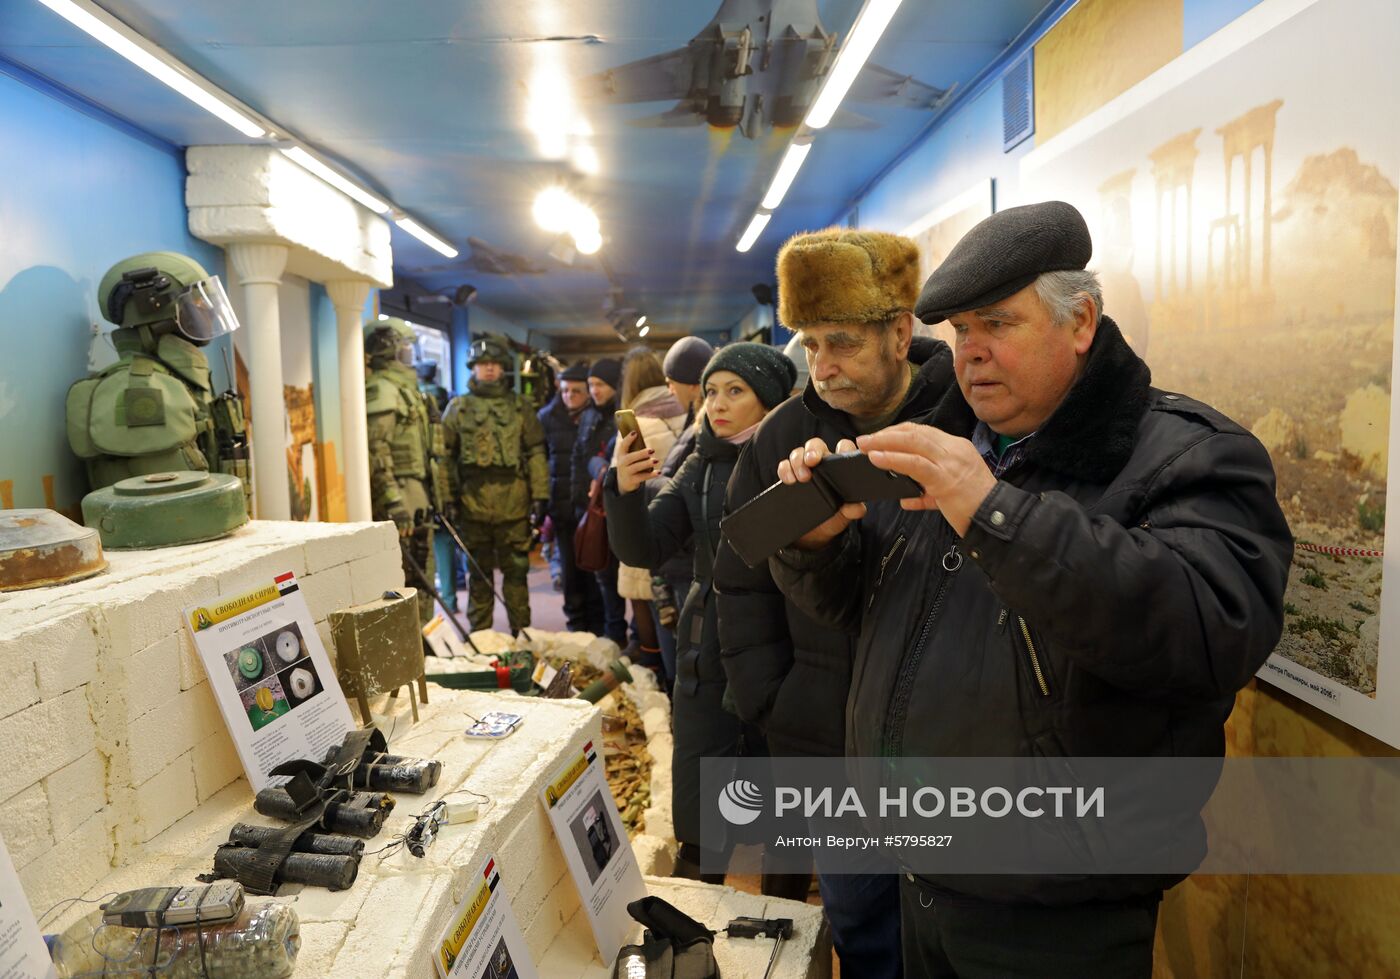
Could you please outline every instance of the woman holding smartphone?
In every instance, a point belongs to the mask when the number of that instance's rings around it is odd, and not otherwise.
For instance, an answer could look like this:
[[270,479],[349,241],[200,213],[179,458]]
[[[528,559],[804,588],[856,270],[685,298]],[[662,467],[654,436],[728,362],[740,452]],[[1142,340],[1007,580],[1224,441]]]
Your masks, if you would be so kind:
[[[610,544],[622,562],[640,567],[655,568],[694,537],[694,579],[677,621],[677,661],[673,700],[673,820],[680,848],[676,874],[695,878],[699,875],[700,758],[736,756],[757,734],[724,706],[725,675],[721,666],[716,605],[712,598],[712,569],[720,538],[719,527],[728,480],[740,452],[767,412],[788,397],[796,377],[792,364],[778,349],[745,341],[724,346],[712,357],[701,378],[705,410],[695,449],[671,481],[648,505],[639,489],[658,474],[661,460],[654,448],[637,447],[635,436],[620,437],[615,467],[609,474],[604,495]],[[727,859],[727,848],[711,856],[717,865]]]

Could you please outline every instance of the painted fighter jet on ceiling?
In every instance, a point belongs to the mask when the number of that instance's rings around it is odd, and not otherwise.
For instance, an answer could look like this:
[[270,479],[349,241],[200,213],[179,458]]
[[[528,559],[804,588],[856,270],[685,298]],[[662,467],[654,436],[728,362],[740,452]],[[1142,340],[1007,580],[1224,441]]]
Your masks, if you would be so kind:
[[[614,104],[674,100],[679,104],[663,114],[636,121],[639,126],[688,126],[708,124],[718,128],[737,128],[752,140],[767,126],[786,128],[800,124],[837,56],[837,37],[822,27],[815,0],[723,0],[715,17],[685,47],[609,69],[584,80],[585,96]],[[952,89],[939,89],[875,65],[867,64],[850,90],[846,99],[922,109],[937,108]],[[831,124],[851,128],[870,128],[878,125],[870,119],[842,110]]]

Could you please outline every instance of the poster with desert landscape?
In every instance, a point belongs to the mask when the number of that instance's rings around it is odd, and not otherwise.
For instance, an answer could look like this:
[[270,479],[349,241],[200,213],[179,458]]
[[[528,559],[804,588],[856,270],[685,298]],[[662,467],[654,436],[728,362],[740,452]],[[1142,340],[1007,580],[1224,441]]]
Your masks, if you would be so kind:
[[[913,239],[920,248],[920,280],[926,280],[943,261],[956,243],[978,223],[992,214],[994,209],[994,180],[989,178],[976,183],[955,197],[943,203],[902,230],[900,234]],[[944,321],[929,328],[932,335],[952,345],[954,337],[950,323]]]
[[[1024,156],[1019,200],[1064,199],[1078,206],[1091,226],[1106,308],[1150,366],[1157,386],[1209,402],[1250,430],[1269,448],[1278,476],[1278,495],[1298,544],[1288,586],[1283,638],[1259,676],[1393,745],[1400,746],[1400,598],[1394,558],[1384,558],[1389,489],[1387,467],[1393,431],[1391,397],[1396,305],[1400,117],[1386,106],[1400,86],[1400,69],[1383,32],[1367,28],[1397,16],[1393,0],[1267,0],[1101,109]],[[1303,64],[1332,65],[1335,70],[1299,72]]]

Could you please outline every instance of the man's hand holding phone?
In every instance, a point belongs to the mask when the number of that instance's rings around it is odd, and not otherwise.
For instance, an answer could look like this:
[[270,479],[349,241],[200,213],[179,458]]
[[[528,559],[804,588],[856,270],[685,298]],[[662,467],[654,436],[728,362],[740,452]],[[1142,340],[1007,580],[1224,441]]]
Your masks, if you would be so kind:
[[[851,523],[864,517],[867,509],[865,503],[849,503],[841,506],[837,513],[809,532],[793,542],[793,546],[803,550],[815,550],[824,547],[841,534]],[[779,464],[778,473],[780,480],[786,484],[812,481],[813,476],[812,469],[831,453],[822,439],[814,437],[803,446],[792,450],[788,458]],[[842,439],[836,446],[837,453],[854,451],[857,447],[850,440]]]

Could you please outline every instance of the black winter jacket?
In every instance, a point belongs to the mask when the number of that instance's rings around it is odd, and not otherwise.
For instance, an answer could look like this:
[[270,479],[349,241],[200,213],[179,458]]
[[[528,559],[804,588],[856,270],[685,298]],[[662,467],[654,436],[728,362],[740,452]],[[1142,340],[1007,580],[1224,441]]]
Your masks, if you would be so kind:
[[572,416],[557,394],[537,414],[545,433],[549,480],[549,512],[556,525],[573,526],[575,519],[572,500],[573,453],[579,427],[577,416]]
[[[661,474],[664,479],[648,482],[648,503],[677,474],[684,463],[694,452],[698,442],[700,426],[695,423],[692,410],[685,428],[675,442],[661,465]],[[693,575],[694,539],[653,571],[667,580],[691,579]],[[683,602],[686,592],[676,594],[677,602]]]
[[[593,458],[603,455],[616,432],[614,417],[616,406],[616,398],[601,407],[591,404],[585,407],[579,419],[577,436],[573,449],[571,496],[575,519],[581,518],[587,507],[591,480],[588,465]],[[605,459],[610,461],[612,455],[608,454]]]
[[621,561],[632,566],[656,567],[689,543],[694,547],[694,577],[678,619],[676,679],[673,694],[675,744],[673,762],[673,821],[678,841],[694,843],[700,842],[700,759],[731,756],[758,749],[758,744],[748,745],[741,720],[723,707],[726,678],[720,663],[717,608],[712,591],[712,562],[720,537],[719,525],[727,480],[739,454],[738,447],[716,436],[705,423],[697,438],[696,448],[670,482],[648,505],[641,490],[623,495],[618,494],[615,468],[607,474],[605,497],[610,546]]
[[[1002,475],[961,540],[937,511],[907,511],[883,502],[828,547],[816,552],[781,551],[769,564],[787,596],[831,626],[860,630],[845,727],[849,755],[864,757],[1223,756],[1223,726],[1238,692],[1260,668],[1280,637],[1292,537],[1275,497],[1275,477],[1267,451],[1251,434],[1206,404],[1150,387],[1150,371],[1104,317],[1078,382],[1028,445],[1028,455]],[[931,886],[993,900],[1053,904],[1147,896],[1181,877],[986,877],[926,879]],[[969,438],[977,420],[956,386],[925,422]]]
[[[723,664],[741,717],[763,730],[773,755],[841,756],[845,747],[844,722],[854,640],[815,621],[779,592],[766,566],[750,570],[725,541],[716,560],[715,585],[718,596]],[[726,509],[734,510],[777,480],[777,466],[793,448],[818,435],[833,449],[838,440],[857,436],[849,415],[822,402],[810,383],[803,395],[778,405],[765,419],[741,455],[729,485]],[[941,340],[914,338],[908,357],[919,369],[895,422],[911,420],[932,410],[952,382],[952,352]]]
[[641,489],[629,494],[618,494],[615,469],[609,472],[604,495],[610,546],[621,562],[635,567],[656,568],[687,546],[694,547],[693,580],[676,626],[678,657],[690,645],[702,650],[701,680],[724,683],[725,675],[719,663],[718,609],[712,598],[714,556],[720,541],[719,526],[723,510],[726,486],[740,452],[739,447],[715,435],[706,422],[697,437],[695,448],[668,485],[648,503]]

